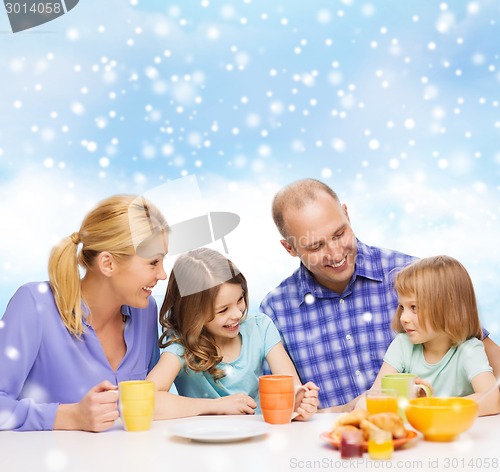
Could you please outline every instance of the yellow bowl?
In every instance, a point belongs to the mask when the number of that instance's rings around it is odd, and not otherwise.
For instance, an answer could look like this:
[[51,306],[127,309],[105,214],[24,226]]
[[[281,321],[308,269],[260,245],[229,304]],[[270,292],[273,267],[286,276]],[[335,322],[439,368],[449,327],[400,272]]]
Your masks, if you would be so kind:
[[418,431],[424,435],[425,440],[432,441],[452,441],[455,437],[469,429],[477,416],[478,408],[477,402],[469,398],[455,397],[430,397],[426,398],[417,398],[409,400],[406,410],[406,416],[409,423]]

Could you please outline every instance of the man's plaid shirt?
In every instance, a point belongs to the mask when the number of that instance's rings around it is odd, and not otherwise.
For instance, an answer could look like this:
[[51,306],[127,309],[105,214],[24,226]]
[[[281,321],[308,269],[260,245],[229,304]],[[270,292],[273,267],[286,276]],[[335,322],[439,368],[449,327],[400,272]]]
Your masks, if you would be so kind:
[[321,408],[345,404],[371,387],[381,365],[385,353],[394,336],[389,325],[397,306],[397,294],[394,288],[394,277],[398,270],[417,259],[399,252],[368,246],[358,240],[358,245],[355,271],[345,291],[340,295],[317,283],[310,272],[302,265],[264,298],[259,309],[270,317],[280,332],[284,345],[294,363],[302,382],[312,381],[320,387],[319,398]]

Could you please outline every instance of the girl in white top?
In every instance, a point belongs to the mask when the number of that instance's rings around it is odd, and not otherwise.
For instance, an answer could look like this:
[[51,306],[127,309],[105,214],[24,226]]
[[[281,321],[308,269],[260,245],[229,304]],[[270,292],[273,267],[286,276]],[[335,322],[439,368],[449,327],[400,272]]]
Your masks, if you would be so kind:
[[[146,378],[153,381],[157,389],[155,419],[162,419],[209,414],[253,414],[259,412],[258,379],[262,373],[264,359],[268,363],[273,374],[287,374],[293,376],[296,384],[301,384],[293,364],[282,345],[279,333],[269,317],[263,314],[247,315],[248,299],[247,284],[245,278],[232,262],[218,252],[207,248],[201,248],[184,254],[176,260],[170,276],[165,299],[160,312],[160,323],[163,329],[159,344],[163,351],[159,362]],[[296,397],[295,420],[307,420],[316,412],[318,404],[318,387],[309,381],[300,389],[302,397]],[[174,382],[179,395],[168,392]]]
[[437,256],[423,259],[415,262],[406,267],[397,274],[395,283],[399,304],[392,321],[392,328],[399,333],[388,348],[381,368],[372,388],[380,388],[383,375],[399,372],[413,373],[424,383],[431,385],[436,396],[466,396],[477,399],[486,393],[479,403],[479,415],[497,414],[500,410],[500,394],[497,383],[487,359],[482,341],[482,334],[473,285],[469,275],[461,263],[449,256]]

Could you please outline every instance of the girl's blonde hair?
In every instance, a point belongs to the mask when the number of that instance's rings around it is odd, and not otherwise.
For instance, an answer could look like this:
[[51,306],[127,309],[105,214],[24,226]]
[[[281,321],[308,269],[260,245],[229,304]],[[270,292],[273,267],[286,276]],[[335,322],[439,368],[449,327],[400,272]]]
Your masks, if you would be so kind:
[[143,197],[131,195],[115,195],[102,201],[84,218],[79,231],[66,238],[52,250],[49,259],[49,281],[59,313],[66,327],[71,334],[79,336],[83,333],[83,318],[81,284],[79,266],[86,270],[91,268],[97,255],[104,251],[109,251],[118,263],[123,262],[141,251],[142,245],[149,240],[168,231],[168,226],[161,212]]
[[[395,287],[399,295],[407,297],[415,297],[419,322],[421,326],[430,328],[434,331],[448,335],[453,345],[457,345],[472,337],[482,338],[482,334],[473,284],[467,271],[461,263],[452,257],[441,255],[422,259],[411,264],[400,271],[396,276]],[[402,311],[399,305],[390,325],[397,332],[404,332],[400,319]]]
[[[162,327],[162,333],[159,340],[159,347],[163,348],[173,343],[180,343],[185,349],[184,355],[185,365],[194,371],[208,371],[216,381],[225,376],[224,370],[216,369],[222,358],[218,353],[215,341],[206,328],[206,324],[215,318],[214,303],[222,284],[226,283],[238,285],[242,288],[245,305],[242,321],[246,315],[248,308],[248,292],[246,279],[232,262],[218,252],[208,248],[201,248],[189,252],[179,257],[174,264],[168,283],[165,299],[160,310],[160,323]],[[186,284],[196,287],[198,291],[186,289]]]

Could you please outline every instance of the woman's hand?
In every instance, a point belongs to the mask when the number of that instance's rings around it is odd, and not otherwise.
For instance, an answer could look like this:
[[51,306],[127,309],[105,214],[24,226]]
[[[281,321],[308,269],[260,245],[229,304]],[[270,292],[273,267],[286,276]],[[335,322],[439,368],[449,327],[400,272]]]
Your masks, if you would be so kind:
[[107,380],[90,389],[79,403],[72,404],[60,405],[57,412],[54,425],[54,429],[72,430],[80,430],[94,432],[100,432],[111,428],[119,416],[118,407],[118,388]]
[[246,414],[253,415],[257,405],[253,398],[245,394],[241,393],[238,393],[212,400],[217,403],[217,414],[235,415]]
[[[309,382],[302,386],[297,395],[296,400],[296,407],[294,412],[298,414],[293,419],[297,421],[305,421],[311,418],[317,411],[319,403],[318,396],[319,387],[317,387],[313,382]],[[303,394],[300,394],[302,390]]]

